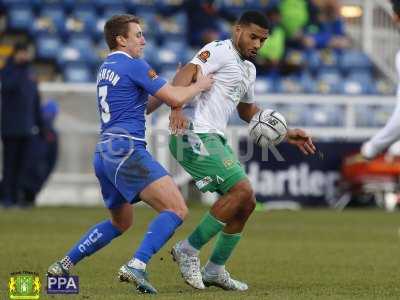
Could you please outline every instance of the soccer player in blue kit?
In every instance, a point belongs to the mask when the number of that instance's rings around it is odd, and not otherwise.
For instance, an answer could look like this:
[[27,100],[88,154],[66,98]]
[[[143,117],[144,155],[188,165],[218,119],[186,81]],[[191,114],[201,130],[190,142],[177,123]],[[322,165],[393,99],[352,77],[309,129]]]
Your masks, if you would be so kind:
[[72,267],[85,257],[95,253],[132,226],[133,212],[132,204],[142,200],[159,213],[152,221],[139,247],[130,260],[120,268],[118,275],[120,280],[133,283],[140,293],[158,293],[149,281],[146,272],[146,265],[154,254],[158,252],[181,224],[188,211],[184,200],[177,187],[167,172],[146,150],[145,133],[145,112],[150,113],[164,102],[171,107],[179,107],[201,92],[209,89],[213,82],[212,76],[204,76],[199,72],[196,82],[187,87],[176,87],[171,85],[157,75],[153,69],[141,58],[145,45],[145,41],[138,18],[132,15],[115,15],[107,21],[104,28],[104,34],[110,53],[99,69],[97,81],[97,92],[101,123],[101,134],[96,148],[93,162],[96,175],[99,181],[104,201],[112,217],[93,226],[62,259],[51,265],[48,270],[48,276],[68,275]]

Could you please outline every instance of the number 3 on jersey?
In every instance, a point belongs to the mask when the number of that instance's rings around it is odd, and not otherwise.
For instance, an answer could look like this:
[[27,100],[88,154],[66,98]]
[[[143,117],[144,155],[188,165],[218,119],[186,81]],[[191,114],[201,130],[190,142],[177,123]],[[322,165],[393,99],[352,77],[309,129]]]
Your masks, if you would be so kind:
[[98,89],[98,96],[100,101],[101,111],[101,118],[104,124],[109,122],[111,117],[110,112],[109,104],[106,102],[107,94],[107,86],[100,86]]

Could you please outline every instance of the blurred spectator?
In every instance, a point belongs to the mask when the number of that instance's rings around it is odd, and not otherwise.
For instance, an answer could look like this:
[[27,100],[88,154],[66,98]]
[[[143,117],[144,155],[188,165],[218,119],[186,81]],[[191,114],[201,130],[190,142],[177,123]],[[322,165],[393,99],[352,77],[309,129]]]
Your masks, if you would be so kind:
[[31,137],[42,129],[42,120],[40,112],[40,98],[37,83],[31,68],[31,63],[32,55],[26,44],[19,43],[15,45],[13,53],[6,63],[5,67],[1,71],[1,136],[3,144],[3,195],[1,203],[6,207],[14,205],[18,202],[22,193],[22,189],[23,174],[26,169],[30,159],[29,144]]
[[29,146],[30,150],[30,160],[28,164],[26,172],[24,173],[23,190],[23,197],[22,204],[25,206],[33,206],[37,195],[53,170],[56,164],[58,153],[58,134],[54,126],[54,121],[58,114],[59,108],[57,102],[53,100],[49,100],[46,104],[43,105],[41,111],[43,120],[44,134],[40,135],[36,135],[32,138]]
[[270,35],[263,45],[259,51],[256,63],[258,71],[258,74],[262,74],[266,72],[275,72],[279,71],[280,64],[283,57],[285,53],[285,32],[281,25],[281,17],[279,9],[277,6],[270,8],[266,13],[267,17],[270,23],[271,29]]
[[308,3],[304,0],[282,0],[279,5],[280,10],[282,18],[281,22],[284,29],[290,46],[294,46],[291,44],[296,44],[300,42],[303,37],[303,29],[305,25],[309,23],[309,14]]
[[170,15],[182,10],[187,14],[188,26],[187,31],[187,40],[190,46],[197,48],[215,40],[224,39],[228,38],[228,36],[223,36],[221,29],[221,20],[227,20],[231,22],[235,21],[237,17],[220,8],[215,3],[219,1],[209,0],[184,0],[182,5],[162,12],[165,15]]
[[350,39],[346,36],[344,28],[344,23],[340,15],[340,5],[337,0],[326,0],[318,4],[319,11],[313,19],[311,24],[307,26],[305,36],[303,40],[303,43],[306,48],[323,48],[342,49],[350,46]]

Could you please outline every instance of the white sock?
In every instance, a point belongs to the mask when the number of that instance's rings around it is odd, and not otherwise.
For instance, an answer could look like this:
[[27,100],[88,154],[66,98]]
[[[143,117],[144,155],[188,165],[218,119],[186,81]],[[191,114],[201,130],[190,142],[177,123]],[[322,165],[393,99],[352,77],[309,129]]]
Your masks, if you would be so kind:
[[225,265],[219,265],[214,263],[210,261],[208,261],[205,267],[205,271],[209,274],[218,274],[223,273],[225,269]]
[[145,270],[146,268],[146,263],[145,263],[140,260],[136,258],[133,258],[135,259],[131,259],[128,263],[128,266],[136,269]]
[[60,262],[63,268],[67,271],[69,271],[73,266],[73,264],[69,256],[65,256]]
[[181,241],[180,246],[179,246],[182,251],[189,255],[198,255],[200,251],[191,245],[187,239]]

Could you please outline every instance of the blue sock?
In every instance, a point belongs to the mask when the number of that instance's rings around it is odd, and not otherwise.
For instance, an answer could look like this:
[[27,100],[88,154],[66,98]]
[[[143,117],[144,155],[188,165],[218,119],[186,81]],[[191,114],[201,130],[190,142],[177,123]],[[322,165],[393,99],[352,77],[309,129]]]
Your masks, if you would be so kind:
[[158,252],[161,247],[166,243],[173,234],[177,228],[182,224],[182,219],[177,215],[173,212],[169,211],[163,211],[152,221],[148,227],[148,230],[145,236],[138,249],[134,255],[134,257],[147,264],[150,259],[154,254]]
[[112,223],[109,219],[93,226],[78,242],[69,252],[67,255],[71,260],[74,265],[85,257],[90,255],[99,250],[105,246],[109,243],[115,238],[122,234]]

